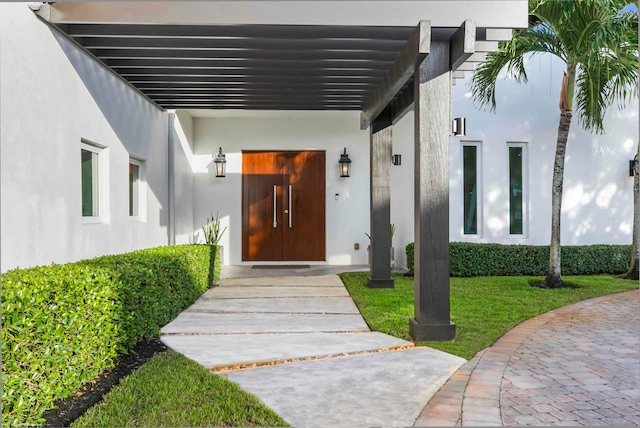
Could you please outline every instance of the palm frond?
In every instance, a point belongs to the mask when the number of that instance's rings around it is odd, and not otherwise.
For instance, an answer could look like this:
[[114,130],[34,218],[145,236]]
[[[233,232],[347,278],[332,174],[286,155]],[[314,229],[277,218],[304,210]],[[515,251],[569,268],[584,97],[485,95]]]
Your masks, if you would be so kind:
[[619,9],[609,9],[613,6],[620,7],[624,2],[608,0],[603,8],[609,14],[600,20],[600,25],[592,30],[590,37],[584,40],[580,60],[580,72],[577,79],[577,89],[576,100],[579,120],[584,128],[598,132],[603,132],[603,123],[605,111],[617,101],[620,107],[624,106],[631,97],[638,96],[638,40],[637,13],[631,11],[623,12]]
[[[587,129],[601,131],[604,113],[616,100],[622,107],[629,98],[638,94],[638,17],[637,2],[633,3],[628,0],[529,0],[531,28],[514,32],[513,40],[500,45],[499,51],[488,55],[487,62],[476,70],[470,84],[475,104],[482,108],[489,106],[494,111],[496,104],[496,81],[502,69],[506,68],[517,82],[527,82],[527,77],[523,59],[525,55],[546,52],[559,57],[566,63],[568,72],[577,68],[575,91],[571,83],[567,104],[572,107],[575,94],[576,108],[580,122]],[[632,3],[636,7],[626,7]]]
[[575,64],[580,63],[584,57],[592,48],[593,44],[601,45],[619,30],[612,25],[622,17],[620,12],[628,2],[620,0],[536,0],[530,2],[531,14],[537,17],[540,21],[545,23],[558,38],[566,50],[571,61]]
[[488,54],[486,62],[475,70],[471,83],[471,88],[474,101],[479,108],[489,108],[493,112],[496,106],[495,87],[497,79],[501,71],[506,67],[508,75],[520,83],[528,81],[524,63],[525,56],[537,53],[550,53],[559,57],[564,60],[566,56],[558,40],[548,27],[539,26],[534,29],[515,31],[511,41],[500,43],[498,51]]
[[576,103],[579,121],[585,129],[603,133],[603,121],[606,110],[617,101],[619,107],[623,107],[630,99],[638,95],[638,54],[628,53],[629,46],[623,46],[618,49],[603,49],[590,55],[581,64],[576,81],[577,86]]

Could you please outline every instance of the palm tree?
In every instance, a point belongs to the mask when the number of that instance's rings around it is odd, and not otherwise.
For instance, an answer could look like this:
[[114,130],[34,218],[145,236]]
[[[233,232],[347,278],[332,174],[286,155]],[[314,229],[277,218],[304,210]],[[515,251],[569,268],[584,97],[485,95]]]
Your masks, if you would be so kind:
[[560,97],[560,114],[552,181],[552,213],[549,267],[544,286],[550,288],[562,287],[560,244],[560,226],[565,152],[575,104],[580,124],[587,130],[602,133],[604,113],[616,100],[621,106],[633,96],[637,96],[638,74],[638,29],[637,6],[625,0],[529,0],[529,28],[515,31],[511,41],[501,43],[499,50],[487,56],[487,61],[476,70],[471,82],[473,98],[480,107],[490,107],[493,112],[496,105],[495,88],[497,77],[504,67],[519,82],[527,82],[523,57],[539,53],[550,53],[562,59],[566,65]]
[[638,160],[640,157],[640,144],[638,144],[637,153],[635,157],[634,174],[634,183],[633,187],[634,195],[634,207],[633,230],[632,249],[630,265],[629,269],[623,277],[626,279],[631,279],[636,280],[640,279],[640,246],[639,244],[640,236],[640,163]]

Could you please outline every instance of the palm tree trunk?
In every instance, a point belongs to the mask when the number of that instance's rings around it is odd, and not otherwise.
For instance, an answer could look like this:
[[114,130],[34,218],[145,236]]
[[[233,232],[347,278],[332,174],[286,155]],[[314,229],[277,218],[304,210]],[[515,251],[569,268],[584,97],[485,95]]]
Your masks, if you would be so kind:
[[628,279],[639,280],[640,249],[639,245],[640,231],[640,182],[640,161],[637,160],[640,158],[640,145],[638,145],[638,154],[636,157],[634,172],[634,208],[633,225],[632,250],[630,267],[628,272],[624,276],[624,278]]
[[559,124],[555,157],[552,184],[552,216],[549,267],[548,273],[544,285],[548,288],[558,288],[563,285],[561,274],[561,210],[563,188],[564,166],[566,148],[572,116],[571,111],[561,112]]

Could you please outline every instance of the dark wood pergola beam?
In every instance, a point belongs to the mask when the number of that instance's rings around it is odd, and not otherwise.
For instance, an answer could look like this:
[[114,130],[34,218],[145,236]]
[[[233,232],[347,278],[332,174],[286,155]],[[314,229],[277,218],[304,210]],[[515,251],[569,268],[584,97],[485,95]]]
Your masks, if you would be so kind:
[[134,84],[155,84],[159,83],[179,86],[182,85],[216,85],[229,87],[241,85],[268,85],[276,87],[307,87],[311,88],[318,87],[339,87],[343,88],[355,86],[372,89],[380,79],[379,77],[365,76],[294,76],[290,75],[270,76],[249,76],[245,75],[237,76],[218,75],[204,76],[136,75],[138,76],[131,76],[127,80]]
[[173,38],[169,37],[140,37],[130,38],[108,37],[70,37],[87,49],[151,48],[174,49],[219,49],[223,48],[234,49],[273,50],[280,51],[293,50],[320,51],[329,50],[366,51],[389,51],[396,52],[405,42],[401,40],[355,39],[272,39],[256,38],[218,39],[214,38],[206,39]]
[[369,69],[354,70],[346,69],[333,69],[323,70],[299,68],[283,70],[276,67],[270,68],[263,67],[249,68],[236,68],[230,67],[208,68],[135,67],[110,67],[119,74],[124,77],[145,76],[222,76],[237,79],[248,76],[258,77],[259,76],[269,76],[286,79],[290,77],[307,78],[320,78],[322,79],[343,76],[347,78],[353,78],[354,74],[359,79],[371,78],[372,79],[382,79],[385,70]]
[[232,87],[214,86],[190,87],[185,86],[179,87],[171,87],[168,85],[161,86],[155,85],[139,85],[140,88],[144,87],[145,92],[155,95],[166,94],[197,95],[204,93],[220,95],[246,92],[253,93],[265,93],[280,94],[285,91],[289,94],[305,94],[309,95],[320,94],[331,94],[351,96],[354,95],[367,96],[369,91],[365,88],[338,88],[316,87],[307,88],[295,87],[285,87],[261,86],[257,85],[251,86],[242,86],[240,85]]
[[172,103],[165,103],[159,104],[166,109],[223,109],[278,110],[315,110],[322,111],[326,110],[349,111],[358,111],[358,106],[328,103],[307,104],[286,104],[270,103],[266,104],[262,103],[238,103],[222,102],[214,104]]
[[276,60],[281,59],[288,60],[295,58],[300,61],[313,60],[356,60],[387,61],[391,64],[395,59],[398,52],[390,51],[362,50],[363,51],[330,49],[322,50],[287,50],[283,51],[263,49],[250,49],[234,50],[221,48],[205,49],[192,49],[180,48],[168,49],[146,48],[112,48],[90,49],[91,53],[104,60],[109,59],[160,58],[189,59],[207,58],[228,59],[259,59]]
[[108,23],[100,24],[96,23],[58,24],[60,28],[72,37],[119,37],[123,38],[136,37],[165,37],[169,38],[178,37],[199,38],[241,38],[302,39],[361,39],[384,40],[396,40],[405,41],[411,31],[411,27],[377,26],[313,25],[309,26],[289,25],[203,25],[148,24],[142,25],[120,23],[116,24]]
[[361,114],[361,130],[367,129],[393,99],[400,90],[405,84],[414,74],[416,70],[429,53],[431,41],[431,25],[430,21],[421,21],[418,25],[404,47],[401,51],[396,60],[374,92],[371,99],[365,105]]
[[[475,53],[476,31],[476,24],[471,20],[465,20],[461,27],[457,29],[450,39],[450,69],[453,71],[457,70],[461,65]],[[389,112],[392,124],[397,123],[411,108],[414,102],[414,83],[411,79],[408,84],[398,92],[389,104],[390,111]]]
[[411,110],[414,102],[414,82],[415,81],[411,80],[406,87],[401,90],[398,95],[391,103],[389,107],[391,120],[392,125],[395,125],[407,112]]
[[465,20],[461,27],[458,29],[450,39],[450,70],[455,71],[473,54],[475,53],[476,29],[475,23],[471,20]]
[[174,68],[206,69],[213,68],[233,68],[240,67],[244,69],[253,69],[257,68],[264,69],[293,70],[297,69],[304,70],[349,69],[358,74],[361,70],[387,70],[393,61],[329,59],[307,60],[300,61],[296,58],[282,59],[243,59],[239,58],[223,59],[210,57],[208,58],[148,58],[102,59],[106,64],[115,69],[128,68],[155,68],[159,67]]

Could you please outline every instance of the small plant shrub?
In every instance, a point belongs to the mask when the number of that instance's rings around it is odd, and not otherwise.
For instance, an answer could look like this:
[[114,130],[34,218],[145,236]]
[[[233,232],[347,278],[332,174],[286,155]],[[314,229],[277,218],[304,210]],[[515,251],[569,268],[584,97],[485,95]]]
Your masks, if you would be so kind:
[[207,223],[202,228],[206,244],[215,245],[217,246],[223,234],[227,228],[221,229],[221,226],[218,214],[217,212],[215,218],[214,218],[212,213],[207,219]]
[[[543,246],[485,244],[454,242],[450,244],[450,275],[454,277],[495,276],[545,276],[548,268],[549,246]],[[590,246],[562,246],[562,275],[575,275],[618,274],[626,272],[630,263],[631,245],[592,245]],[[414,267],[414,242],[406,246],[407,263],[411,272]]]
[[43,411],[52,407],[55,400],[68,397],[75,392],[85,383],[93,381],[103,371],[114,366],[119,354],[128,353],[138,341],[159,336],[159,329],[196,300],[207,289],[212,250],[207,245],[186,245],[147,249],[124,254],[100,257],[75,263],[12,270],[2,275],[2,405],[3,425],[43,424]]

